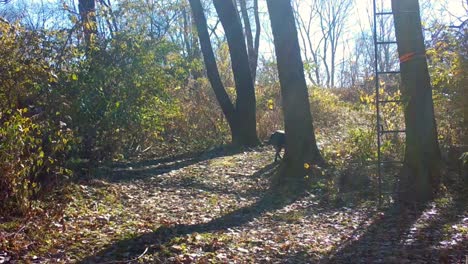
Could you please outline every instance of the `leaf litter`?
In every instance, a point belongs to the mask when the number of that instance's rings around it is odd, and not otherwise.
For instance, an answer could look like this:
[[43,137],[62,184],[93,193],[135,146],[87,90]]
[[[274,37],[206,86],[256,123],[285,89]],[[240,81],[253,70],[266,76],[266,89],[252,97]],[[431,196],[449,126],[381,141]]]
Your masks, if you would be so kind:
[[165,162],[144,166],[126,166],[112,169],[109,174],[126,175],[127,180],[117,180],[112,176],[75,184],[69,190],[69,202],[57,206],[63,207],[59,214],[38,214],[26,220],[0,222],[0,263],[351,263],[464,263],[468,248],[468,219],[466,195],[441,197],[422,210],[401,209],[391,205],[380,209],[371,201],[353,205],[334,206],[323,202],[320,195],[310,194],[297,199],[276,204],[268,197],[269,173],[276,169],[272,162],[273,152],[270,148],[262,147],[253,150],[218,156],[198,157],[191,162]]

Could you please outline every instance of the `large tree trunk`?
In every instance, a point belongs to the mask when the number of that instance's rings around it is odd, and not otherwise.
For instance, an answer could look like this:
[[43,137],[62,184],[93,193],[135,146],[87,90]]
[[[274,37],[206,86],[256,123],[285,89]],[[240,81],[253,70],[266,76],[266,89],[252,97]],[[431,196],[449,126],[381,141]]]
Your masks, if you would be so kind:
[[237,95],[236,104],[236,112],[240,129],[238,138],[233,137],[233,143],[248,146],[254,146],[259,143],[256,132],[256,105],[254,84],[251,73],[249,64],[250,64],[244,39],[241,21],[233,1],[229,0],[214,0],[213,2],[225,32],[229,48]]
[[86,46],[88,50],[92,47],[94,39],[97,34],[97,22],[96,17],[95,0],[79,0],[78,6],[84,35]]
[[433,198],[434,192],[439,182],[440,172],[440,152],[438,143],[432,96],[432,90],[425,53],[425,49],[418,0],[392,0],[392,9],[394,13],[394,20],[400,60],[401,78],[402,82],[401,87],[402,96],[406,100],[404,109],[406,130],[406,146],[404,162],[401,178],[401,186],[403,187],[402,200],[406,202],[424,202]]
[[[216,3],[228,40],[236,85],[237,98],[236,107],[234,107],[227,94],[221,80],[216,62],[209,35],[206,20],[200,0],[189,0],[197,29],[201,47],[209,80],[224,114],[225,115],[231,130],[233,145],[253,147],[259,143],[256,132],[255,101],[255,96],[253,82],[251,77],[248,59],[239,18],[234,6],[235,16],[231,17],[232,10],[230,6],[225,3]],[[240,42],[236,39],[241,39],[241,44],[237,42]]]
[[[461,98],[461,104],[463,116],[463,120],[462,127],[465,127],[465,130],[462,133],[462,144],[468,146],[468,131],[466,128],[468,128],[468,73],[467,75],[468,67],[468,45],[464,45],[461,50],[461,67],[464,73],[463,77],[460,83],[461,93],[460,92]],[[463,37],[461,37],[459,41],[463,43],[468,43],[468,28],[465,27]],[[467,170],[465,171],[466,175],[467,182],[468,184],[468,161],[465,165]]]
[[288,178],[292,178],[297,182],[301,182],[304,177],[308,172],[304,169],[304,164],[316,164],[323,165],[324,161],[320,153],[316,143],[309,102],[309,98],[300,51],[298,38],[293,11],[291,5],[290,0],[267,0],[274,40],[282,97],[286,137],[286,152],[284,160],[286,170],[285,174]]

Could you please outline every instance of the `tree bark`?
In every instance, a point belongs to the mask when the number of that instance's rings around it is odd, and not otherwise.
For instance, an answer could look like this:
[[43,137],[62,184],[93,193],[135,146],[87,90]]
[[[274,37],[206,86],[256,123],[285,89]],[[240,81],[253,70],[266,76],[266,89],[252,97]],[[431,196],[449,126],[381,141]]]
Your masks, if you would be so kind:
[[425,49],[418,0],[392,0],[392,9],[394,13],[394,21],[400,59],[401,79],[401,94],[406,101],[404,109],[406,130],[406,144],[404,164],[401,176],[401,183],[403,190],[401,197],[404,202],[418,203],[425,202],[434,197],[434,193],[439,182],[441,158],[437,135],[432,95],[432,90],[425,53]]
[[236,101],[236,107],[232,104],[221,80],[211,43],[206,20],[200,0],[189,0],[197,29],[208,77],[215,94],[230,127],[232,136],[232,144],[239,146],[245,146],[249,147],[258,145],[259,141],[256,132],[256,105],[254,87],[251,76],[247,52],[239,16],[232,1],[215,1],[215,6],[224,28],[228,41],[236,87],[237,96]]
[[324,165],[324,161],[317,147],[310,108],[309,98],[300,51],[299,41],[292,8],[290,0],[267,0],[267,4],[269,13],[274,40],[281,89],[284,117],[286,137],[286,151],[284,160],[286,171],[285,176],[296,182],[303,183],[304,176],[308,173],[304,165],[306,163],[310,165],[313,164]]
[[231,60],[237,95],[236,104],[236,112],[238,120],[238,125],[242,127],[239,132],[238,138],[233,136],[233,143],[249,146],[254,146],[259,143],[256,132],[256,104],[254,84],[250,69],[250,64],[239,15],[233,1],[229,0],[213,0],[214,5],[224,29],[228,44]]
[[[78,5],[82,28],[85,41],[85,50],[87,57],[87,61],[93,62],[95,55],[95,50],[92,48],[95,44],[95,39],[97,35],[97,22],[96,15],[95,0],[79,0]],[[89,159],[89,168],[95,167],[100,159],[97,154],[95,150],[96,143],[97,139],[97,128],[95,123],[88,123],[85,127],[82,132],[83,135],[82,154],[84,158]],[[90,66],[95,67],[95,63],[91,63]]]
[[240,7],[245,30],[245,36],[247,44],[250,68],[253,81],[255,82],[256,76],[257,65],[258,57],[259,41],[260,29],[260,24],[258,12],[258,0],[254,0],[254,15],[256,27],[255,41],[253,36],[252,29],[248,13],[247,8],[246,0],[239,0]]
[[89,51],[93,44],[93,41],[97,34],[97,24],[95,4],[95,0],[79,0],[78,6],[85,39],[86,47]]
[[223,86],[219,73],[214,53],[212,47],[207,26],[206,20],[200,0],[189,0],[190,3],[198,34],[200,40],[200,44],[207,72],[208,78],[213,89],[216,97],[227,120],[232,134],[234,129],[233,126],[236,122],[234,106],[230,100],[228,95]]
[[256,58],[252,59],[253,63],[252,78],[255,84],[256,77],[256,73],[258,64],[258,57],[260,42],[261,25],[260,20],[259,13],[258,0],[253,0],[254,2],[253,9],[254,7],[254,17],[256,29],[254,43],[254,47],[255,57]]

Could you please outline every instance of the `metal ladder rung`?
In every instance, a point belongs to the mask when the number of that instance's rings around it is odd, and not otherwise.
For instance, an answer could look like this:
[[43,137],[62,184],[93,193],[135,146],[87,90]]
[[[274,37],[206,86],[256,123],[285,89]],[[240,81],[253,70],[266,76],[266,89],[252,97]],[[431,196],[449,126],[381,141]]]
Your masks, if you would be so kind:
[[379,100],[378,103],[402,103],[405,101],[401,100]]
[[401,161],[382,161],[379,163],[384,164],[402,164],[405,162]]
[[385,12],[378,12],[374,15],[393,15],[393,12],[389,11]]
[[377,74],[400,74],[400,71],[378,71]]
[[395,191],[393,192],[383,192],[380,194],[385,195],[396,195],[402,193],[402,191]]
[[[352,162],[349,164],[356,165],[360,165],[364,167],[369,166],[371,166],[378,165],[378,161],[370,161],[366,162]],[[404,163],[403,161],[393,161],[387,160],[389,161],[380,161],[380,164],[393,164],[400,165]]]
[[404,14],[411,14],[418,13],[418,11],[400,11],[396,13],[393,14],[399,14],[397,13]]
[[377,41],[376,44],[380,45],[391,44],[397,44],[397,41]]
[[378,187],[379,195],[378,197],[380,206],[382,203],[382,195],[384,194],[382,190],[382,171],[383,164],[404,164],[400,161],[383,160],[381,147],[382,141],[381,141],[384,134],[393,133],[406,133],[406,130],[384,130],[380,120],[380,104],[391,103],[402,103],[402,100],[385,100],[384,98],[380,98],[380,80],[379,75],[401,74],[400,70],[390,71],[380,71],[378,66],[379,54],[379,45],[399,44],[397,42],[391,39],[385,41],[386,37],[381,36],[380,38],[377,34],[381,33],[377,30],[377,16],[391,15],[393,16],[398,15],[393,12],[393,10],[388,11],[388,8],[380,8],[384,10],[378,11],[377,4],[377,0],[373,0],[373,16],[374,20],[373,27],[374,37],[373,35],[374,51],[375,56],[374,58],[375,88],[376,99],[375,101],[376,107],[377,141],[377,159],[376,163],[377,167]]
[[379,132],[382,134],[395,133],[404,133],[407,131],[405,130],[383,130]]

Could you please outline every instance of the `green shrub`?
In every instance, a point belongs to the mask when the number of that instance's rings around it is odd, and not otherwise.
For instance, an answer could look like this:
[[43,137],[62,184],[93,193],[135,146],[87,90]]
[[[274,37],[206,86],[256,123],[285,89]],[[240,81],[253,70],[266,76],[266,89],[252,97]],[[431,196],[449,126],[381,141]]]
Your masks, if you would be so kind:
[[468,29],[464,27],[458,30],[450,29],[442,25],[434,24],[429,27],[431,38],[428,42],[428,46],[427,53],[432,84],[434,88],[434,105],[439,136],[439,140],[442,146],[446,148],[451,145],[467,144],[468,134],[466,131],[466,127],[468,119],[468,76],[466,71],[468,64],[468,49],[466,44],[467,38],[466,34]]
[[22,214],[27,212],[31,204],[31,199],[37,192],[40,186],[50,182],[52,177],[66,175],[71,173],[63,167],[59,158],[61,154],[67,150],[71,138],[71,134],[65,130],[57,130],[54,135],[46,137],[43,135],[51,133],[47,125],[35,123],[32,118],[26,117],[27,109],[21,109],[13,112],[10,111],[0,116],[3,121],[0,130],[0,171],[2,175],[0,178],[0,199],[2,202],[0,205],[0,212],[11,214],[14,213]]
[[0,22],[0,177],[0,214],[25,214],[31,205],[31,200],[41,187],[53,182],[58,178],[70,172],[63,167],[67,154],[73,141],[73,135],[66,127],[66,123],[61,121],[63,117],[60,113],[54,110],[55,106],[52,91],[57,80],[49,63],[49,47],[40,34],[29,32],[18,26]]

